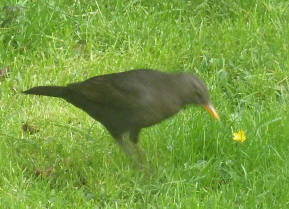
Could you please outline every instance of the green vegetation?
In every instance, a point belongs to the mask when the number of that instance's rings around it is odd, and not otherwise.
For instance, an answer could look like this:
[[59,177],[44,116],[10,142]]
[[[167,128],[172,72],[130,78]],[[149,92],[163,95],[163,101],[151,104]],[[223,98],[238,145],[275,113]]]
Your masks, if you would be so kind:
[[[288,94],[289,42],[289,2],[285,0],[246,0],[242,1],[210,0],[201,1],[161,0],[157,1],[147,0],[122,1],[113,0],[61,1],[57,0],[47,1],[3,0],[0,5],[0,111],[0,208],[153,208],[205,208],[247,208],[252,209],[289,208],[289,140]],[[62,85],[97,75],[128,70],[136,68],[151,68],[166,71],[187,71],[196,73],[208,84],[212,97],[212,101],[221,116],[221,123],[216,121],[200,108],[188,107],[177,115],[155,126],[142,130],[140,143],[153,164],[151,175],[146,175],[140,170],[134,168],[131,161],[124,155],[106,130],[82,111],[59,99],[21,95],[21,91],[37,85],[54,84]],[[232,140],[232,133],[241,129],[245,131],[247,140],[241,144]]]

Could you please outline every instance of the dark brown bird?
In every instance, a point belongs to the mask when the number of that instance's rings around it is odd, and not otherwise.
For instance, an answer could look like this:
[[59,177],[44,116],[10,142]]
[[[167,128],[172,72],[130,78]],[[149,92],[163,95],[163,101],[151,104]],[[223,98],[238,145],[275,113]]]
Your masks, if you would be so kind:
[[[125,72],[96,76],[82,82],[69,84],[66,86],[42,86],[34,87],[22,93],[29,94],[49,96],[62,98],[86,112],[93,118],[103,124],[128,155],[133,155],[132,147],[138,149],[137,145],[139,133],[141,129],[155,124],[173,115],[185,106],[191,104],[201,105],[219,121],[219,117],[210,102],[208,90],[204,84],[198,77],[188,73],[172,73],[170,74],[153,70],[141,69],[139,70],[133,70]],[[129,133],[130,145],[125,142],[126,133]]]

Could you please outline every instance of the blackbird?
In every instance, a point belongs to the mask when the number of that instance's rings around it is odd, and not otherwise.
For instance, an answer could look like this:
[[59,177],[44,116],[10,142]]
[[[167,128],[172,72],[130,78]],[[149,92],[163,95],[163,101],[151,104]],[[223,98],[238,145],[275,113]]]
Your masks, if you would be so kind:
[[[219,121],[219,117],[210,102],[208,90],[202,81],[196,76],[189,73],[166,73],[154,70],[146,69],[138,69],[124,72],[102,75],[90,78],[82,82],[72,83],[65,86],[38,86],[22,92],[26,94],[41,95],[61,98],[83,110],[96,120],[103,124],[110,133],[127,154],[132,156],[136,150],[140,151],[137,145],[139,133],[141,129],[155,124],[173,115],[185,106],[191,104],[201,105],[204,108],[214,117]],[[128,136],[128,140],[124,139]]]

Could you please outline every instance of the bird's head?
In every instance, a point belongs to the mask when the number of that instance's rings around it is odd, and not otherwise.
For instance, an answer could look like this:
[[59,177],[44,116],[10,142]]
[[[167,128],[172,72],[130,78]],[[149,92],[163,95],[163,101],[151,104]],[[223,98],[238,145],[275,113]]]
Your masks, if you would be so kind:
[[213,106],[210,101],[210,98],[208,90],[206,86],[197,76],[189,74],[184,74],[181,76],[185,76],[184,79],[184,83],[186,83],[185,88],[187,88],[182,90],[186,92],[184,96],[186,103],[191,103],[195,104],[200,105],[212,115],[215,119],[219,120],[219,117]]

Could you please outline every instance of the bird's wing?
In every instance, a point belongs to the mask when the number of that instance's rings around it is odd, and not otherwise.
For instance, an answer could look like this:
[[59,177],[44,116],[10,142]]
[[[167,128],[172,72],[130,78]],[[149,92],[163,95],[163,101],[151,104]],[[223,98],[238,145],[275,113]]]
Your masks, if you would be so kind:
[[119,108],[132,108],[139,104],[140,99],[144,96],[145,91],[145,87],[142,83],[138,83],[135,79],[122,79],[121,77],[99,76],[87,80],[83,82],[68,85],[68,88],[72,89],[72,90],[82,94],[85,98],[95,103],[104,105],[115,106]]
[[108,114],[114,114],[113,118],[123,120],[128,118],[131,124],[137,124],[141,127],[152,125],[175,113],[180,109],[180,105],[178,97],[175,91],[175,86],[171,85],[172,84],[167,77],[159,75],[147,75],[151,72],[143,72],[145,73],[125,74],[123,76],[119,74],[115,75],[112,74],[104,76],[98,76],[87,80],[83,82],[68,85],[68,88],[75,92],[77,96],[79,95],[83,100],[87,100],[99,107]]

